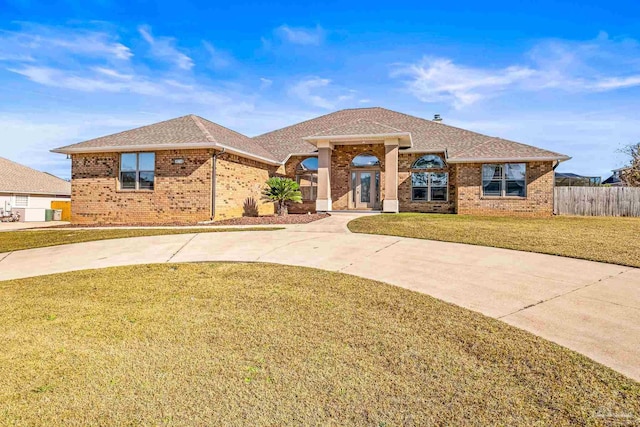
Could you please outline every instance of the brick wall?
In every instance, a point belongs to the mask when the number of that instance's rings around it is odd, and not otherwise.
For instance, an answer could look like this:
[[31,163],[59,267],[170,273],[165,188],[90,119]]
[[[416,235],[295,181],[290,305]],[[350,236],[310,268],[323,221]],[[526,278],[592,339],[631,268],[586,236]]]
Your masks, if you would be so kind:
[[268,178],[276,173],[277,166],[271,167],[255,161],[229,154],[223,154],[217,158],[216,173],[216,188],[215,219],[222,219],[245,216],[265,215],[274,213],[274,204],[266,201],[262,200],[262,192]]
[[[155,189],[151,191],[119,190],[118,174],[119,170],[119,153],[80,154],[72,156],[72,222],[80,224],[171,223],[192,223],[209,220],[211,215],[212,179],[212,150],[172,150],[156,152]],[[261,192],[268,177],[275,172],[275,168],[229,154],[224,154],[217,159],[216,219],[236,217],[248,214],[270,214],[274,212],[273,204],[261,200]],[[184,164],[172,165],[173,158],[184,158]]]
[[[150,223],[195,222],[209,219],[211,210],[211,150],[173,150],[156,152],[155,189],[151,191],[119,190],[119,153],[76,154],[72,156],[72,222],[80,224],[99,223]],[[180,157],[186,161],[180,165],[172,165],[172,159]]]
[[481,183],[481,164],[457,164],[456,169],[458,193],[457,206],[457,213],[462,214],[486,215],[529,216],[551,216],[553,212],[553,196],[554,174],[552,162],[532,162],[527,164],[527,190],[525,198],[492,198],[482,196]]
[[[398,167],[399,181],[398,200],[399,198],[399,211],[404,212],[446,213],[455,213],[455,203],[457,195],[456,178],[456,168],[448,166],[443,169],[437,169],[421,170],[427,172],[449,172],[449,190],[448,201],[429,202],[425,201],[412,201],[411,178],[411,168],[414,162],[419,158],[425,155],[425,153],[401,153],[399,156],[399,163]],[[439,156],[444,160],[444,153],[438,153]]]
[[[305,155],[303,156],[291,156],[285,165],[283,171],[281,168],[280,172],[285,176],[291,179],[296,180],[296,170],[299,164],[304,160],[311,156]],[[311,201],[304,199],[302,203],[291,203],[289,206],[289,212],[292,213],[309,213],[307,212],[315,213],[316,209],[316,205],[315,200]]]
[[359,144],[357,145],[337,145],[332,152],[331,165],[331,186],[332,208],[335,210],[344,210],[349,209],[350,181],[351,163],[354,157],[360,154],[370,153],[376,156],[380,161],[380,201],[384,200],[384,174],[385,148],[383,144]]

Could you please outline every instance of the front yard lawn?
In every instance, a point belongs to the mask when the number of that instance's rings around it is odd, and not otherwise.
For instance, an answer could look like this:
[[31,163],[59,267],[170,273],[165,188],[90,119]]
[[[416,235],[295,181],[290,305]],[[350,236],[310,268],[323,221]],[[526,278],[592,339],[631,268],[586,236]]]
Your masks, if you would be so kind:
[[350,222],[347,227],[353,232],[362,233],[390,235],[479,245],[565,256],[636,267],[640,267],[640,218],[604,217],[577,217],[561,216],[541,218],[490,217],[436,214],[401,213],[360,217]]
[[86,229],[76,230],[69,228],[64,228],[52,230],[35,230],[0,232],[0,253],[35,248],[102,240],[135,237],[182,234],[218,232],[245,231],[269,231],[282,229],[275,227],[229,228],[217,228],[205,227],[203,228],[129,229],[120,228],[116,229]]
[[613,425],[621,419],[635,424],[640,416],[640,384],[569,350],[501,322],[415,292],[348,275],[310,269],[262,264],[217,263],[147,265],[75,272],[0,283],[0,343],[0,425],[304,425],[420,426],[427,425]]

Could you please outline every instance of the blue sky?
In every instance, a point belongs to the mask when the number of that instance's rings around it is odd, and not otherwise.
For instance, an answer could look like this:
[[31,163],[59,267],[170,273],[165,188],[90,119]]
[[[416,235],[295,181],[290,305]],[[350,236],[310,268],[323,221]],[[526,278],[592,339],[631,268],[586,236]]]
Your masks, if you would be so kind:
[[140,1],[0,0],[0,155],[68,179],[70,162],[48,149],[190,113],[194,113],[251,136],[343,108],[381,106],[428,118],[441,113],[445,123],[562,152],[574,157],[559,170],[607,177],[611,168],[621,167],[626,159],[616,151],[624,145],[640,141],[640,5],[633,1],[515,1],[399,2],[354,1],[292,2]]

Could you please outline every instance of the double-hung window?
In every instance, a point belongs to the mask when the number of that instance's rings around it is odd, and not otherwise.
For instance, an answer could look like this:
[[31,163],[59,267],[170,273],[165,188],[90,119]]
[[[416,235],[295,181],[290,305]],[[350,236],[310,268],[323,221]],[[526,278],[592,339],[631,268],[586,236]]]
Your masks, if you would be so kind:
[[448,173],[424,172],[412,172],[411,178],[412,188],[412,200],[417,201],[447,201],[448,197]]
[[507,163],[505,164],[486,164],[482,166],[482,180],[483,196],[494,197],[526,197],[526,163]]
[[445,169],[446,165],[440,156],[428,154],[417,159],[412,166],[411,181],[412,201],[448,201],[448,172],[432,172],[422,171],[419,169]]
[[120,160],[120,188],[123,190],[154,190],[155,166],[155,153],[148,152],[142,153],[122,153]]

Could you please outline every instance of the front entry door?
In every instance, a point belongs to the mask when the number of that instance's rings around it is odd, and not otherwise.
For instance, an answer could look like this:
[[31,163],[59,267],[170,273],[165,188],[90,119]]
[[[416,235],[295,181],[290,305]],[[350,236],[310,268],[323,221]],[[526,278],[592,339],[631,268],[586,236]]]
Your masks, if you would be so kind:
[[353,203],[355,209],[374,209],[378,202],[379,176],[379,171],[356,171],[352,173],[352,189],[353,193],[352,197]]

